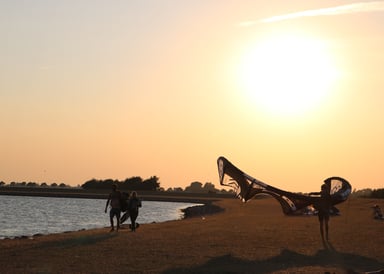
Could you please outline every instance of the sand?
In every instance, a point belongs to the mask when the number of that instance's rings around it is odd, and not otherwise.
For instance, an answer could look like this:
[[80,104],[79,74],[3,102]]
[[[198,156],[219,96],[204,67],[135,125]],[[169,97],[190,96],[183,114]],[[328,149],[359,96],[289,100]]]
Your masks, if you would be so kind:
[[332,217],[330,221],[330,242],[333,249],[325,249],[320,238],[317,216],[284,216],[277,201],[271,198],[253,200],[245,204],[236,199],[225,198],[212,203],[225,210],[214,214],[208,209],[183,220],[161,223],[143,224],[135,233],[124,227],[118,232],[110,233],[108,228],[57,234],[35,237],[31,239],[10,239],[0,240],[0,273],[7,273],[328,273],[360,273],[384,269],[384,221],[373,220],[371,207],[375,202],[384,207],[384,200],[360,199],[351,199],[339,206],[341,216]]

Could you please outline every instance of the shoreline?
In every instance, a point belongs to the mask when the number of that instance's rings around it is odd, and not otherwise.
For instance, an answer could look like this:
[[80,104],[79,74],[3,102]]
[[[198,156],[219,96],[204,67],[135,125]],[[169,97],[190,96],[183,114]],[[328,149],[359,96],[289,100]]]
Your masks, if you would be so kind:
[[[174,197],[173,199],[157,199],[154,197],[149,198],[147,197],[144,201],[174,202],[196,203],[196,205],[190,206],[180,209],[184,216],[180,219],[170,220],[173,221],[180,221],[188,218],[201,217],[208,215],[215,214],[224,211],[224,209],[212,203],[216,200],[204,199],[205,200],[190,198],[186,199]],[[8,237],[0,238],[0,241],[9,240],[27,239],[31,240],[37,237],[41,237],[50,235],[54,235],[64,233],[73,233],[83,231],[98,229],[104,229],[109,226],[105,226],[105,227],[86,229],[85,228],[77,230],[70,230],[62,232],[44,234],[42,233],[38,233],[30,236],[24,235],[12,237]],[[81,198],[79,197],[64,197],[67,198]],[[124,223],[123,227],[128,227],[128,225]],[[50,197],[62,198],[63,197],[49,196]],[[15,195],[18,196],[30,196],[28,195]],[[155,223],[165,223],[163,222],[152,222]],[[145,225],[148,223],[144,223],[141,225]]]

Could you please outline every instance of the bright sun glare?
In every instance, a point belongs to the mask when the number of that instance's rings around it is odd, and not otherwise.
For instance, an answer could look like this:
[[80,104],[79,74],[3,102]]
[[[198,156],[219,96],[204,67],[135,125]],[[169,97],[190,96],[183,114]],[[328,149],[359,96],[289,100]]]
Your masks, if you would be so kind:
[[298,115],[303,114],[321,105],[321,103],[329,93],[337,75],[336,70],[330,55],[327,51],[325,44],[320,41],[311,38],[294,36],[281,36],[268,39],[258,44],[245,54],[239,70],[239,80],[244,89],[255,105],[275,115]]

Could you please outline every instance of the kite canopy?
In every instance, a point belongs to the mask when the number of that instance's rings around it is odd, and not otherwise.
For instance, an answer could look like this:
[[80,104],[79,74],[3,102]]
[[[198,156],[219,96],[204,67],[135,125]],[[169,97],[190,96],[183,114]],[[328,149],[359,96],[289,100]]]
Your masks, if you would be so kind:
[[[320,198],[302,194],[294,193],[282,190],[269,185],[248,175],[235,166],[224,157],[219,157],[217,161],[220,183],[222,185],[232,187],[236,194],[236,196],[244,202],[248,201],[258,194],[267,194],[275,198],[280,204],[284,213],[287,214],[291,214],[310,205],[316,204]],[[340,177],[330,177],[323,181],[329,186],[333,206],[334,205],[345,201],[351,192],[351,186],[348,181]]]

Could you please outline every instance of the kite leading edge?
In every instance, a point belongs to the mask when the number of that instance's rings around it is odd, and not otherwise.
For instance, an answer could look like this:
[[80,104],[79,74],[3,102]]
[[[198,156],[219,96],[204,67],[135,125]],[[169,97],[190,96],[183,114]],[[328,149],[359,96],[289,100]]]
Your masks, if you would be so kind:
[[[280,204],[284,213],[288,215],[291,214],[308,206],[316,204],[320,198],[308,195],[295,193],[282,190],[267,184],[248,175],[235,166],[224,157],[219,157],[217,160],[219,177],[221,185],[231,187],[235,192],[237,197],[244,202],[248,201],[258,194],[267,194],[275,198]],[[351,186],[348,181],[340,177],[330,177],[323,181],[328,185],[330,190],[332,205],[335,205],[346,201],[351,191]]]

